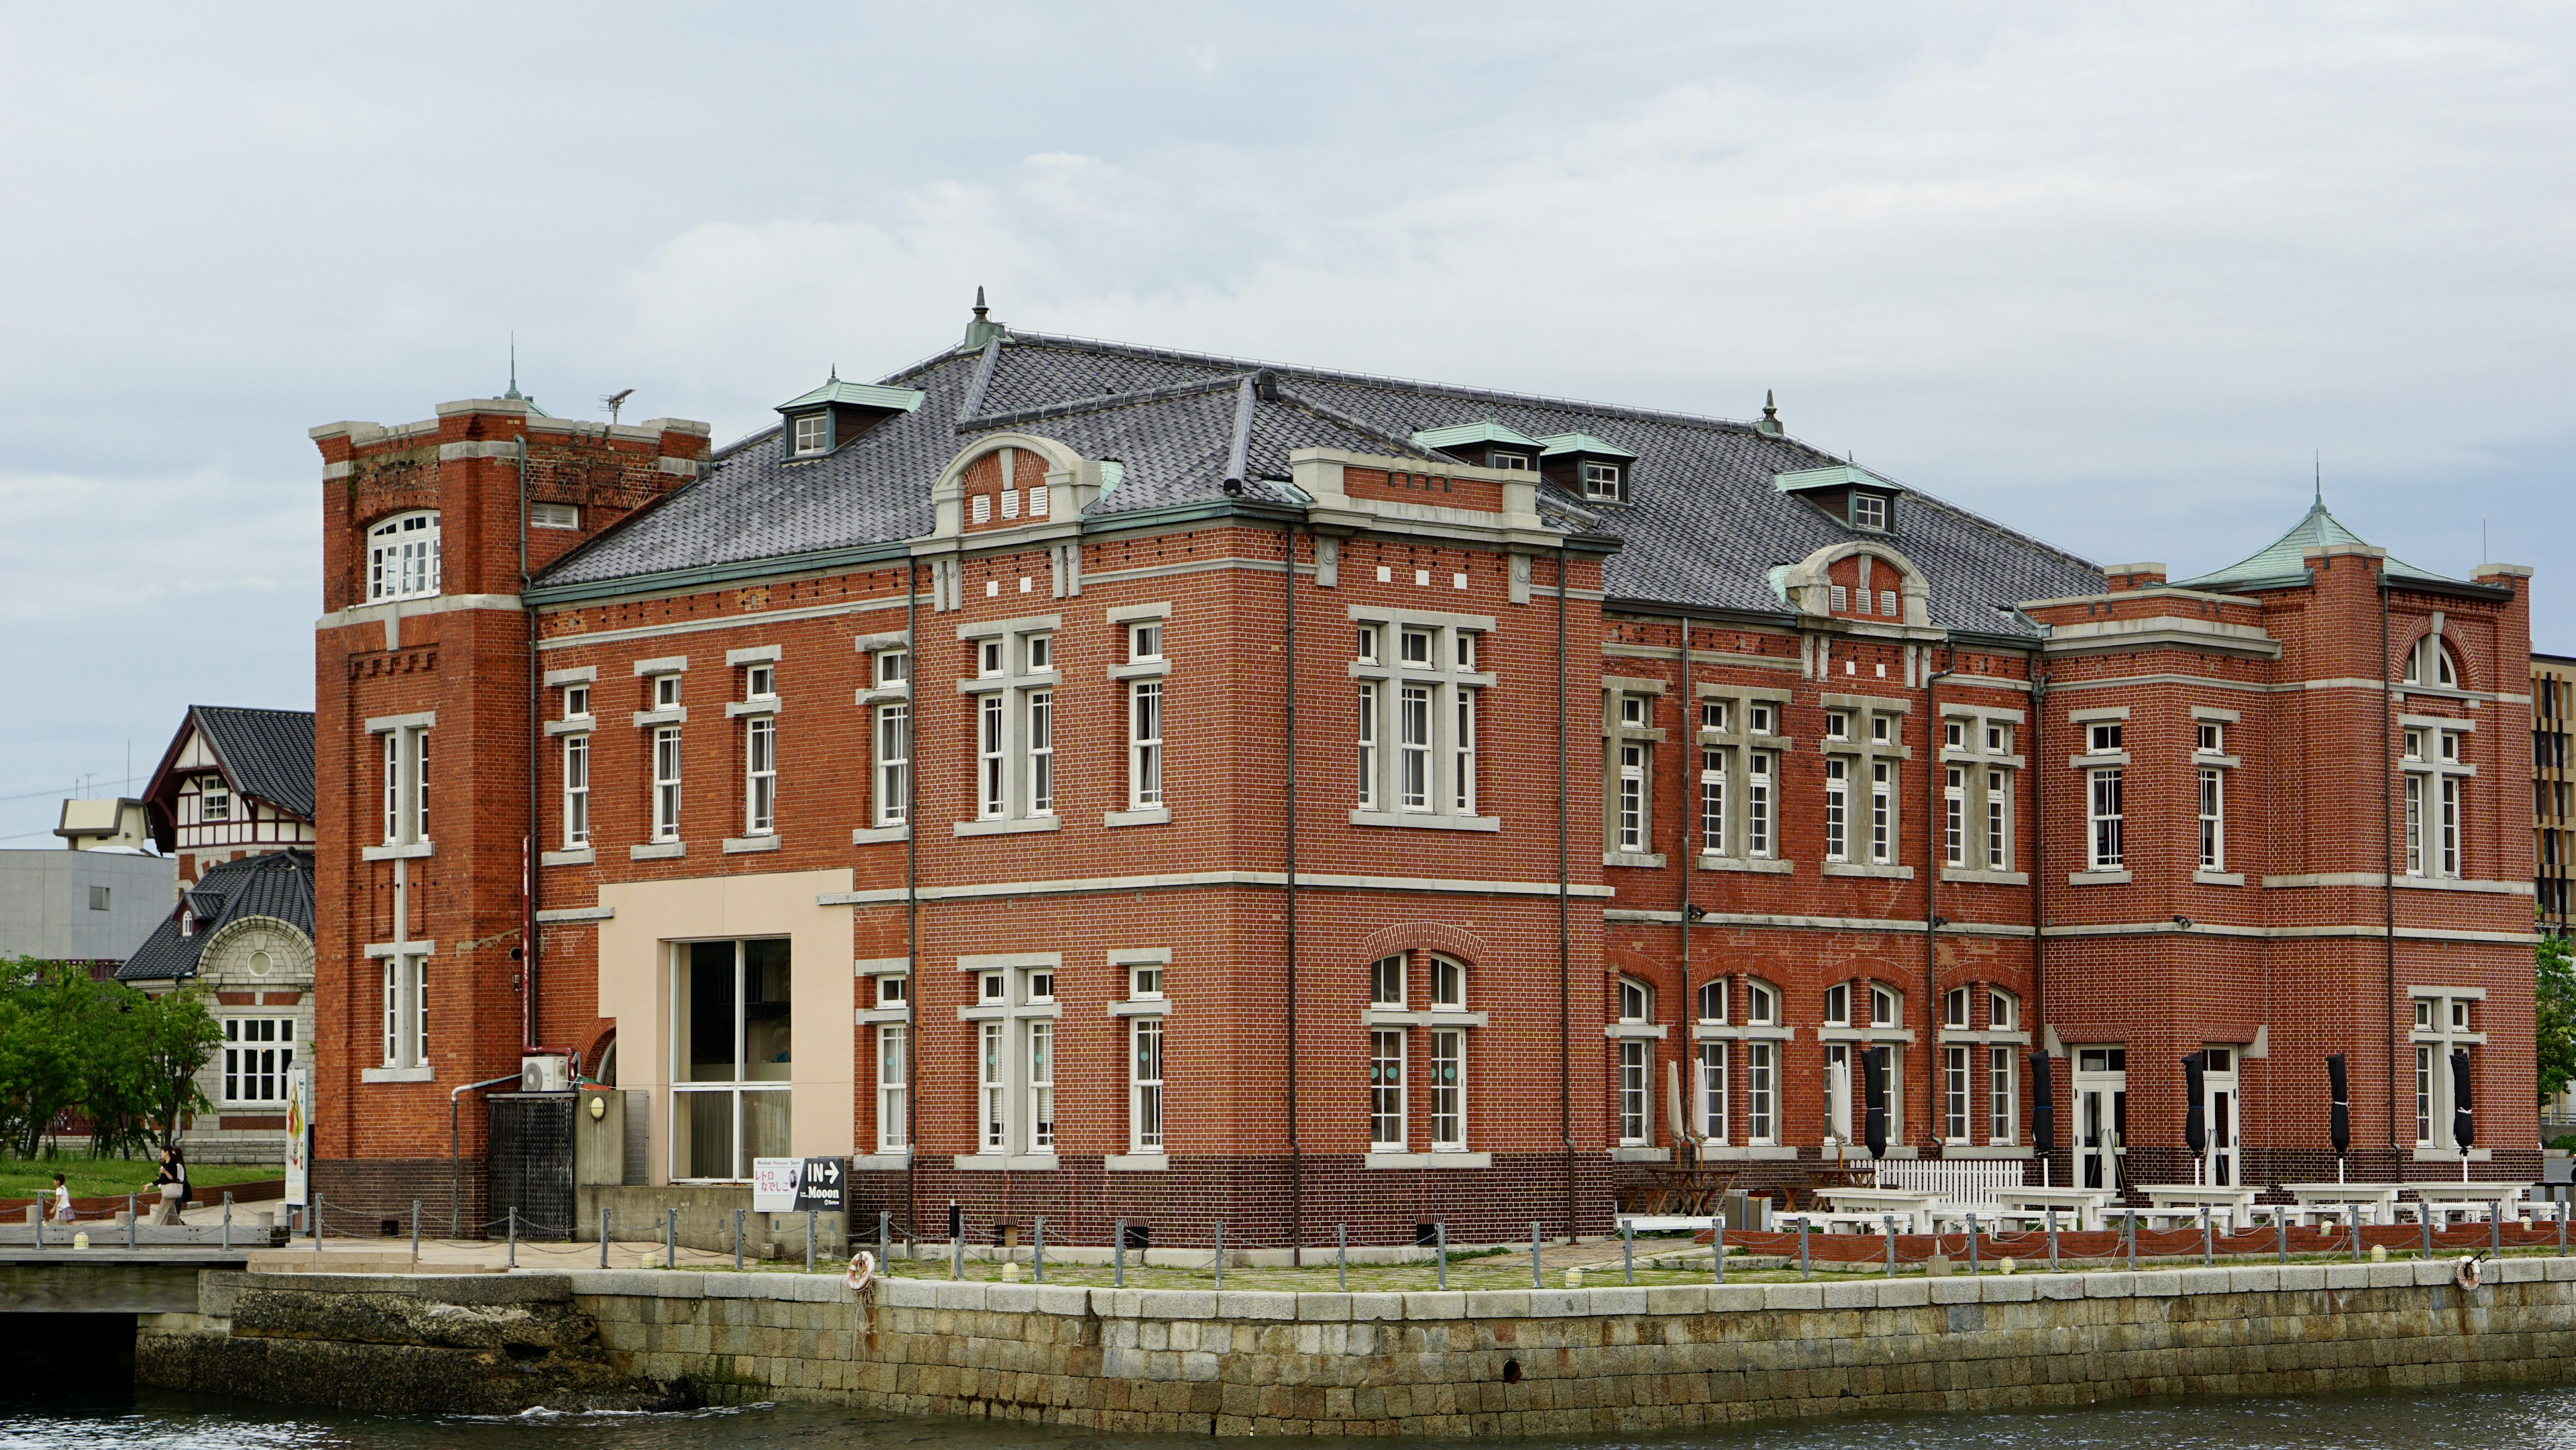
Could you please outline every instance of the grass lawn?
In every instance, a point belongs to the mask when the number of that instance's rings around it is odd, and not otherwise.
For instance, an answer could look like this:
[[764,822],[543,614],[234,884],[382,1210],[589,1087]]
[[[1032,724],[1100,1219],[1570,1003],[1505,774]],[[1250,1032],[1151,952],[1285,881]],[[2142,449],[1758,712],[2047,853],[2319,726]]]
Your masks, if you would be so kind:
[[[47,1160],[0,1159],[0,1199],[26,1199],[51,1190],[52,1174],[64,1173],[76,1197],[110,1196],[146,1191],[157,1171],[157,1158],[122,1160],[68,1156]],[[231,1184],[282,1178],[282,1165],[190,1164],[190,1179],[200,1198]]]

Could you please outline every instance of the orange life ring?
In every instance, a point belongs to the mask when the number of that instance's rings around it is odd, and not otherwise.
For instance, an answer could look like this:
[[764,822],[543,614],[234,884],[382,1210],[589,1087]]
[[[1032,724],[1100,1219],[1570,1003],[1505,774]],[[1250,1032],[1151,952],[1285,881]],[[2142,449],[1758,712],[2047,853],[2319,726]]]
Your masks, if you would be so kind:
[[871,1285],[876,1267],[874,1255],[864,1249],[853,1255],[845,1275],[845,1284],[855,1294],[864,1294]]
[[2481,1286],[2481,1265],[2478,1258],[2471,1256],[2465,1256],[2456,1261],[2454,1276],[2456,1285],[2463,1290],[2475,1290]]

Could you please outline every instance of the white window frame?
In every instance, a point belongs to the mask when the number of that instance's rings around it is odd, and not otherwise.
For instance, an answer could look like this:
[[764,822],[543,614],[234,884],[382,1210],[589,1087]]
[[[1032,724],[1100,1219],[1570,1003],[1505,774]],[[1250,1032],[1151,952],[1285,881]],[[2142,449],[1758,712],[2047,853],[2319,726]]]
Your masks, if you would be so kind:
[[1943,1046],[1944,1138],[1945,1143],[1964,1145],[1970,1141],[1972,1114],[1972,1055],[1969,1046],[1951,1044]]
[[1354,681],[1354,824],[1490,829],[1494,823],[1477,816],[1482,693],[1495,679],[1478,668],[1483,636],[1494,628],[1491,619],[1354,605],[1355,647],[1349,669]]
[[874,754],[874,824],[880,828],[902,826],[909,821],[911,784],[911,712],[909,699],[883,703],[876,706],[872,746]]
[[1731,854],[1729,847],[1732,837],[1731,823],[1728,817],[1728,778],[1731,773],[1730,750],[1723,747],[1704,747],[1701,751],[1700,793],[1701,851],[1703,855],[1721,857]]
[[1746,1041],[1747,1075],[1748,1144],[1755,1146],[1776,1146],[1780,1137],[1777,1116],[1777,1048],[1771,1041]]
[[1406,1103],[1408,1034],[1401,1028],[1370,1028],[1369,1128],[1371,1152],[1405,1152],[1409,1144]]
[[1467,1095],[1468,1089],[1467,1054],[1468,1032],[1460,1027],[1442,1027],[1430,1029],[1428,1049],[1430,1149],[1434,1152],[1467,1152]]
[[1695,1062],[1695,1098],[1701,1135],[1713,1143],[1723,1145],[1729,1141],[1729,1114],[1728,1043],[1723,1040],[1709,1040],[1696,1043]]
[[2458,879],[2465,874],[2466,783],[2477,771],[2467,758],[2474,722],[2447,718],[2409,717],[2402,720],[2405,809],[2404,839],[2407,876],[2421,878]]
[[1852,527],[1877,532],[1885,532],[1887,527],[1887,500],[1879,494],[1858,490],[1850,494]]
[[427,1055],[426,952],[393,952],[382,958],[382,1001],[381,1066],[390,1069],[416,1069],[430,1066]]
[[2008,1044],[1989,1047],[1988,1143],[1995,1146],[2011,1146],[2018,1142],[2018,1099],[2015,1049]]
[[680,840],[683,756],[680,726],[667,725],[655,727],[649,740],[651,755],[651,840],[657,844]]
[[1824,797],[1824,859],[1832,863],[1849,861],[1849,772],[1851,757],[1830,754],[1825,761]]
[[1580,465],[1579,472],[1583,495],[1586,499],[1619,502],[1625,502],[1624,471],[1620,464],[1585,460]]
[[293,1016],[226,1016],[223,1022],[220,1106],[252,1108],[280,1105],[288,1100],[297,1046]]
[[829,452],[831,445],[831,419],[827,409],[819,409],[797,414],[793,419],[792,456],[811,456]]
[[1129,810],[1155,809],[1165,806],[1163,786],[1163,680],[1145,679],[1129,682],[1128,803]]
[[2123,768],[2118,766],[2092,768],[2086,772],[2089,870],[2110,871],[2125,869],[2125,812]]
[[2197,768],[2196,805],[2198,864],[2201,870],[2220,871],[2225,870],[2225,776],[2222,770],[2215,766],[2203,765]]
[[1635,1038],[1625,1038],[1618,1041],[1618,1140],[1621,1146],[1645,1146],[1651,1143],[1651,1072],[1652,1056],[1649,1042]]
[[387,846],[426,846],[431,840],[428,827],[429,793],[428,760],[430,727],[422,725],[405,725],[382,731],[383,768],[384,842]]
[[1129,1153],[1134,1154],[1158,1154],[1166,1152],[1165,1103],[1167,1065],[1165,1019],[1159,1014],[1138,1014],[1129,1021]]
[[[876,1030],[876,1151],[882,1155],[909,1152],[907,1099],[909,1094],[908,1023],[880,1023]],[[880,979],[881,989],[884,982],[898,979]]]
[[1031,829],[1052,829],[1063,784],[1055,765],[1063,745],[1059,665],[1052,646],[1061,621],[1050,617],[960,629],[973,652],[974,675],[960,682],[960,689],[975,701],[974,820],[1029,822]]
[[1892,864],[1896,848],[1894,798],[1896,786],[1893,762],[1883,758],[1871,760],[1871,863],[1879,865]]
[[1944,806],[1944,828],[1945,862],[1953,868],[1964,867],[1966,860],[1965,822],[1966,800],[1966,767],[1953,764],[1945,767]]
[[412,510],[383,519],[368,527],[367,600],[372,602],[436,596],[440,591],[440,514],[434,510]]
[[776,716],[756,715],[745,720],[745,837],[763,837],[776,834],[777,783],[776,739]]
[[225,823],[230,821],[230,805],[231,797],[227,784],[220,775],[207,775],[200,779],[198,797],[198,820],[203,823]]
[[581,732],[564,735],[562,745],[563,797],[563,845],[566,850],[585,849],[590,843],[589,801],[590,787],[590,733]]
[[1031,817],[1045,817],[1054,815],[1055,783],[1054,779],[1055,729],[1054,692],[1048,688],[1025,691],[1024,749],[1027,764],[1025,814]]

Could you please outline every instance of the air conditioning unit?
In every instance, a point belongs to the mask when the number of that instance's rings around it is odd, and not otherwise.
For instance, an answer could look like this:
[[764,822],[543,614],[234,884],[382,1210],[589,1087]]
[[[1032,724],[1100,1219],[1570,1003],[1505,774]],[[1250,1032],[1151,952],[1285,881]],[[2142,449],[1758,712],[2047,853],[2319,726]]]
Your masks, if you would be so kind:
[[568,1092],[572,1090],[568,1060],[563,1055],[523,1056],[519,1091],[534,1093]]

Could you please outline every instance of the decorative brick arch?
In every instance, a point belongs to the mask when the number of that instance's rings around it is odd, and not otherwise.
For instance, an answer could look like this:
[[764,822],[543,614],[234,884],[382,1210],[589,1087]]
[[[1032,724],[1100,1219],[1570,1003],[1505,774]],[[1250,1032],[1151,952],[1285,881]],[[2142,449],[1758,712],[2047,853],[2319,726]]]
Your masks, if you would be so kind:
[[1903,624],[1917,626],[1929,625],[1928,580],[1922,571],[1884,542],[1854,540],[1820,547],[1781,574],[1779,586],[1785,600],[1808,615],[1829,615],[1830,567],[1846,558],[1865,554],[1897,572],[1900,579]]
[[1490,954],[1490,949],[1481,939],[1459,927],[1444,923],[1423,921],[1400,924],[1384,928],[1364,940],[1358,959],[1363,964],[1377,961],[1400,952],[1422,949],[1438,952],[1456,959],[1467,965],[1476,965]]
[[[2456,684],[2447,688],[2474,691],[2488,688],[2476,668],[2471,652],[2454,643],[2456,636],[2448,618],[2440,636],[2454,663],[2458,678]],[[2433,633],[2429,617],[2392,647],[2394,652],[2387,663],[2392,679],[2403,681],[2405,662]],[[2445,688],[2437,685],[2433,676],[2428,675],[2418,683],[2431,688]]]
[[1631,976],[1652,983],[1673,972],[1672,964],[1660,962],[1632,948],[1614,946],[1607,949],[1604,956],[1605,965],[1615,975]]

